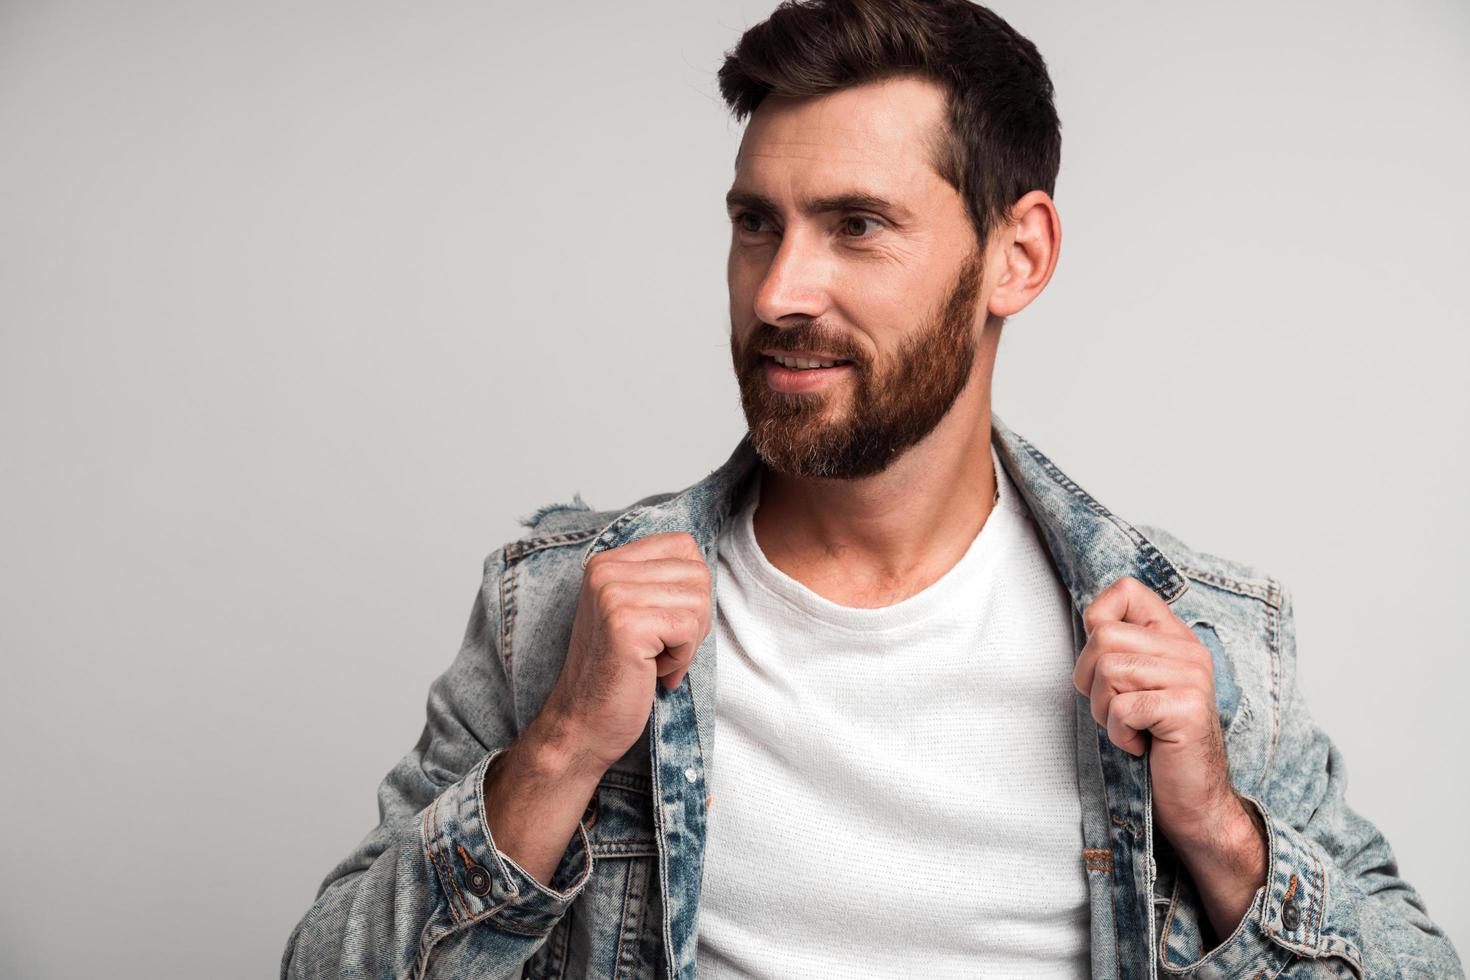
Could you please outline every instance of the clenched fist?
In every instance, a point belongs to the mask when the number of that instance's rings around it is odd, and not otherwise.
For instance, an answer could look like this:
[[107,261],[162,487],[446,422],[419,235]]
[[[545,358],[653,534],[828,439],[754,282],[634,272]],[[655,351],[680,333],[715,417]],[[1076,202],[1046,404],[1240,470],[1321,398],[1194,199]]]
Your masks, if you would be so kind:
[[582,766],[601,772],[625,754],[641,735],[649,718],[657,682],[676,689],[711,625],[711,575],[694,537],[682,531],[650,535],[594,555],[585,567],[569,648],[560,674],[542,710],[541,722],[551,725]]
[[1088,638],[1075,663],[1074,686],[1091,700],[1092,716],[1116,745],[1135,756],[1149,754],[1154,822],[1179,854],[1196,885],[1217,936],[1229,936],[1252,903],[1254,892],[1266,882],[1267,840],[1230,782],[1227,752],[1216,703],[1212,654],[1158,594],[1130,575],[1117,580],[1101,592],[1082,614]]

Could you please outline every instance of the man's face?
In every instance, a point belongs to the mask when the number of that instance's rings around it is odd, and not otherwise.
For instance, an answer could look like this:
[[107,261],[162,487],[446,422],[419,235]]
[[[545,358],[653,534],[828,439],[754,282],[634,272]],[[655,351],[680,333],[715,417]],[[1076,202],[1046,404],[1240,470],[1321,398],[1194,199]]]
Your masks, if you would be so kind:
[[[739,152],[730,201],[732,236],[728,270],[731,310],[731,352],[753,445],[766,464],[787,475],[852,479],[881,472],[939,424],[969,382],[977,362],[976,334],[984,320],[982,260],[962,198],[932,167],[933,149],[944,119],[944,93],[933,82],[903,78],[857,86],[802,101],[767,98],[751,117]],[[838,363],[818,368],[785,367],[772,355]]]

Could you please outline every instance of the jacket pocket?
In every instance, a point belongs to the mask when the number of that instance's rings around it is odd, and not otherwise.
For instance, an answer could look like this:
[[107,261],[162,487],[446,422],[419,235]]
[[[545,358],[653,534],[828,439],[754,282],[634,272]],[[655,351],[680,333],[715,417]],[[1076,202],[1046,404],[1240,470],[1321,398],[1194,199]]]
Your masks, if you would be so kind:
[[524,977],[545,980],[577,977],[649,980],[657,976],[662,964],[661,934],[662,918],[650,780],[644,775],[614,769],[603,775],[585,818],[594,866],[589,881],[540,949],[526,965]]

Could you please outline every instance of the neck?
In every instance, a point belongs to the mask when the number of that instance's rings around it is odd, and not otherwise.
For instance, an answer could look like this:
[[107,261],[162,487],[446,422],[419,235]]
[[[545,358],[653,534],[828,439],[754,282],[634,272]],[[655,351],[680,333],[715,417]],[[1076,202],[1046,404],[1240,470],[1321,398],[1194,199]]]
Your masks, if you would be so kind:
[[969,385],[939,425],[880,474],[853,480],[789,477],[765,468],[754,528],[759,547],[774,566],[828,599],[849,606],[876,607],[900,601],[935,582],[962,557],[991,513],[998,479],[991,460],[989,385]]

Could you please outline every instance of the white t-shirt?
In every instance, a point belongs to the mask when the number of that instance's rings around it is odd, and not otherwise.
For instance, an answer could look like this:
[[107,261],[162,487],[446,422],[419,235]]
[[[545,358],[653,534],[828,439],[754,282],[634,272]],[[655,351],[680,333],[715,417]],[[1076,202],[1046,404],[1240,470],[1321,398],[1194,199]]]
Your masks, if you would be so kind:
[[962,558],[937,582],[897,604],[869,609],[837,605],[784,574],[766,559],[752,531],[759,484],[720,537],[716,589],[717,671],[715,749],[699,922],[698,973],[702,980],[760,977],[1087,977],[1090,965],[1090,923],[1075,765],[1074,651],[1069,600],[1024,503],[996,458],[999,501]]

